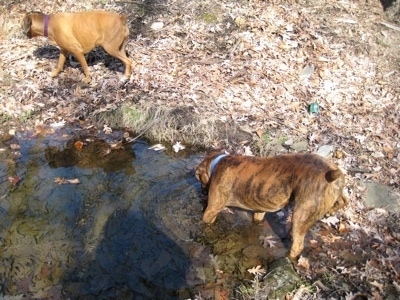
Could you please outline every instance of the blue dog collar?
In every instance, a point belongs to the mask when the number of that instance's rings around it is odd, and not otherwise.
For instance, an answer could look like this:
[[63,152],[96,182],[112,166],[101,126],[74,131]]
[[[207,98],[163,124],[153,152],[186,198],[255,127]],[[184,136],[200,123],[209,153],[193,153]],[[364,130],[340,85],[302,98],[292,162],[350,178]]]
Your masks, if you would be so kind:
[[222,154],[218,156],[212,161],[212,162],[210,166],[210,175],[212,174],[216,166],[222,158],[226,157],[228,155],[226,154]]

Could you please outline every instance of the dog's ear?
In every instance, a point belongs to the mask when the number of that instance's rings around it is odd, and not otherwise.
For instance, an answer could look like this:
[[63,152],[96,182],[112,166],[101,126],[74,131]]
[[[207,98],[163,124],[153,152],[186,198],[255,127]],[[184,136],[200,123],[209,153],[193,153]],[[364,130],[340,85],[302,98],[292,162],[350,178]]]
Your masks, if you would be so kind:
[[195,175],[197,180],[201,183],[203,187],[207,186],[210,176],[207,171],[204,160],[203,162],[196,166],[195,169]]
[[22,24],[22,29],[25,35],[26,35],[30,38],[31,27],[32,23],[32,16],[31,14],[27,14],[24,18]]
[[326,171],[325,177],[328,183],[330,183],[334,181],[340,177],[343,176],[343,173],[338,169],[334,170],[331,170],[327,172]]

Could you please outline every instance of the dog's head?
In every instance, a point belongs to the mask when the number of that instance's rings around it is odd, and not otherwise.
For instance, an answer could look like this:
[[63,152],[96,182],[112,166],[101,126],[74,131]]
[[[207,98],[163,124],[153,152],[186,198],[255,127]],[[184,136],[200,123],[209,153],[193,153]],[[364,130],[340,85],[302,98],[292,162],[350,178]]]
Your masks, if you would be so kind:
[[211,175],[212,171],[212,165],[214,161],[215,163],[217,158],[227,154],[225,154],[220,152],[213,152],[205,157],[203,161],[198,164],[195,168],[195,174],[196,178],[201,184],[202,190],[205,194],[208,190],[209,182]]
[[43,16],[43,13],[39,12],[30,12],[25,15],[22,21],[21,28],[22,26],[23,33],[29,38],[33,38],[32,29],[33,20],[39,18],[37,17]]

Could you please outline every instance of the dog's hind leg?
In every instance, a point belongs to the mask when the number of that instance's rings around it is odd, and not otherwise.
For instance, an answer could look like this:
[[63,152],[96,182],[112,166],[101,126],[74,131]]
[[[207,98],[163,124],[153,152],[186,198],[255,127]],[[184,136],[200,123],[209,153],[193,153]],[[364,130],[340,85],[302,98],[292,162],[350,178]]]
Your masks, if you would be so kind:
[[125,69],[124,76],[129,77],[131,73],[131,62],[126,55],[125,46],[125,40],[122,45],[121,48],[115,46],[111,44],[104,44],[103,47],[106,52],[110,55],[122,61],[125,67]]
[[123,35],[121,36],[116,37],[107,41],[106,41],[101,45],[106,52],[110,55],[122,61],[125,67],[125,69],[124,76],[129,77],[131,73],[131,61],[127,58],[125,47],[126,49],[127,40],[129,36],[129,30],[125,25]]

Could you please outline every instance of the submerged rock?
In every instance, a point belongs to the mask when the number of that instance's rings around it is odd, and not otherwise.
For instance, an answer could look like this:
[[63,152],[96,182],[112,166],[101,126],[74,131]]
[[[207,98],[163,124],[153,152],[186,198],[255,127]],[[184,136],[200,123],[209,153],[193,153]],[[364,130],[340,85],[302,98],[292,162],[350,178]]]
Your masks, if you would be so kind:
[[302,280],[298,274],[295,270],[291,261],[287,258],[283,258],[273,262],[269,268],[267,273],[260,284],[260,294],[268,295],[265,299],[286,299],[286,295],[294,290],[302,284]]

